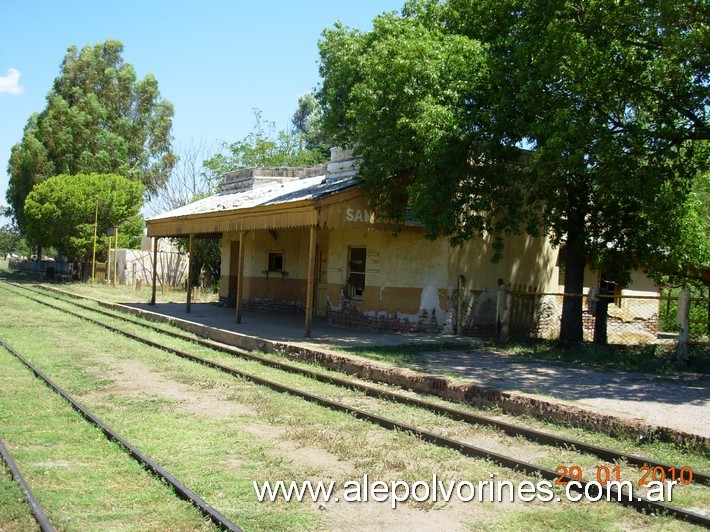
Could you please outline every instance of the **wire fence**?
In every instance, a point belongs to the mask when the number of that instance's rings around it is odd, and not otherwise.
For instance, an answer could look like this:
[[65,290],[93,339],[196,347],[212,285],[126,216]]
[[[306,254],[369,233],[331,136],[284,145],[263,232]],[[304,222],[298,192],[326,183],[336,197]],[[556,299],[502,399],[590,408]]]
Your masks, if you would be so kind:
[[[689,303],[688,315],[689,319],[689,343],[696,344],[710,345],[710,299],[699,297],[691,297]],[[668,335],[678,335],[680,326],[677,319],[678,313],[678,297],[662,297],[661,301],[659,317],[659,331]]]
[[[584,341],[591,342],[602,333],[604,337],[602,343],[628,345],[678,343],[681,332],[681,324],[679,320],[679,296],[654,296],[627,294],[571,294],[509,291],[504,311],[501,315],[511,340],[542,339],[559,339],[562,311],[565,298],[581,299],[583,334]],[[688,320],[688,344],[710,345],[710,298],[691,297],[687,308]]]

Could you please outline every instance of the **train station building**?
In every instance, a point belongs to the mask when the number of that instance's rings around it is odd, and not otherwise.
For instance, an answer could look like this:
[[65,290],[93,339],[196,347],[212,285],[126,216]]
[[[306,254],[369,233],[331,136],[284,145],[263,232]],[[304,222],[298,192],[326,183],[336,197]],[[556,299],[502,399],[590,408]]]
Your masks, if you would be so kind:
[[[546,239],[524,235],[506,238],[503,259],[494,264],[492,242],[486,239],[474,239],[459,247],[451,246],[446,238],[425,239],[421,225],[412,219],[396,234],[392,225],[375,217],[356,181],[357,162],[350,151],[333,148],[330,162],[306,168],[254,168],[227,174],[221,193],[148,219],[148,237],[220,238],[221,242],[220,302],[235,307],[239,323],[242,310],[304,313],[306,337],[310,335],[311,317],[320,315],[333,325],[388,331],[491,335],[496,328],[496,301],[500,280],[514,289],[536,294],[529,319],[520,324],[531,336],[544,337],[554,335],[554,321],[558,321],[562,303],[553,294],[561,291],[563,280],[558,261],[559,250]],[[658,294],[652,282],[637,271],[629,290],[640,293]],[[598,286],[598,274],[589,270],[585,286]],[[652,319],[653,309],[647,312]]]

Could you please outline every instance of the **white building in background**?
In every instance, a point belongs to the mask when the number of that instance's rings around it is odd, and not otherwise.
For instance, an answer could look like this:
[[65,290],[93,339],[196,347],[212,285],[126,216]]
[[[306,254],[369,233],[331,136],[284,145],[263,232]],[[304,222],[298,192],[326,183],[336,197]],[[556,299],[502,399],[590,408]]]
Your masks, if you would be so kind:
[[[170,239],[159,239],[158,244],[158,252],[175,253],[180,253],[180,250],[178,246],[174,244],[174,241]],[[153,252],[153,245],[155,238],[147,236],[143,236],[141,239],[141,251],[146,251]]]
[[[153,266],[153,237],[142,237],[141,250],[129,249],[118,249],[117,258],[117,279],[119,284],[134,285],[138,280],[147,285],[152,284]],[[182,252],[168,239],[160,239],[157,257],[157,284],[175,287],[183,285],[187,277],[188,258],[187,254]],[[108,278],[113,279],[114,273],[113,268],[115,250],[111,250],[109,255],[108,272]]]

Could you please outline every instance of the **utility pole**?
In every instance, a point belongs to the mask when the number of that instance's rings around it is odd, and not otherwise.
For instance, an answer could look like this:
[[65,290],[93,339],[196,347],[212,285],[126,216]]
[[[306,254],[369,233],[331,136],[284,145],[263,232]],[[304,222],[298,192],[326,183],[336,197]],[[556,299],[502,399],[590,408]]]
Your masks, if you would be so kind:
[[115,231],[115,245],[114,256],[113,281],[114,287],[118,287],[117,280],[117,269],[118,259],[117,255],[118,251],[118,229],[116,226]]
[[687,366],[689,358],[688,350],[689,330],[690,319],[689,321],[691,299],[690,292],[687,288],[683,288],[680,292],[678,297],[677,310],[679,329],[679,338],[677,350],[677,364],[683,367]]
[[97,232],[98,212],[99,198],[97,194],[96,198],[95,217],[94,229],[93,250],[92,261],[91,282],[93,286],[95,279],[95,272],[96,252]]

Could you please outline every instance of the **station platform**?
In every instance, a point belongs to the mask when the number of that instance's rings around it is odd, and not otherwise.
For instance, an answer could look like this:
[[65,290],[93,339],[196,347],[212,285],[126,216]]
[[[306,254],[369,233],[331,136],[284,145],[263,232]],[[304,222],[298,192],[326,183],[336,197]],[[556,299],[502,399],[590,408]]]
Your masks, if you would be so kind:
[[403,333],[391,333],[366,330],[357,330],[334,326],[326,323],[325,317],[313,317],[311,336],[306,338],[304,334],[305,326],[305,315],[296,313],[271,313],[243,311],[241,323],[237,323],[235,310],[211,303],[191,303],[191,313],[186,313],[186,303],[158,303],[154,306],[146,303],[129,303],[133,307],[156,312],[182,319],[195,321],[207,326],[228,330],[240,334],[278,341],[307,345],[339,348],[386,345],[397,345],[409,343],[439,343],[443,341],[460,343],[466,345],[477,342],[475,338],[450,335]]
[[[189,314],[184,303],[159,303],[154,306],[143,303],[123,303],[138,313],[162,316],[164,320],[176,320],[179,326],[239,347],[276,351],[360,376],[451,399],[468,401],[470,397],[508,401],[513,412],[518,404],[533,411],[547,411],[572,418],[591,419],[601,427],[628,426],[641,433],[648,427],[674,438],[674,432],[698,437],[708,446],[710,435],[710,376],[697,374],[658,377],[653,375],[619,371],[605,371],[579,365],[529,360],[495,349],[476,338],[435,334],[400,334],[348,329],[327,324],[323,318],[313,319],[311,338],[304,337],[305,317],[301,314],[271,314],[243,311],[241,323],[237,324],[235,310],[208,303],[193,303]],[[404,369],[342,352],[347,348],[403,345],[424,343],[438,344],[437,349],[417,353],[415,360]],[[446,341],[446,351],[439,348]]]

